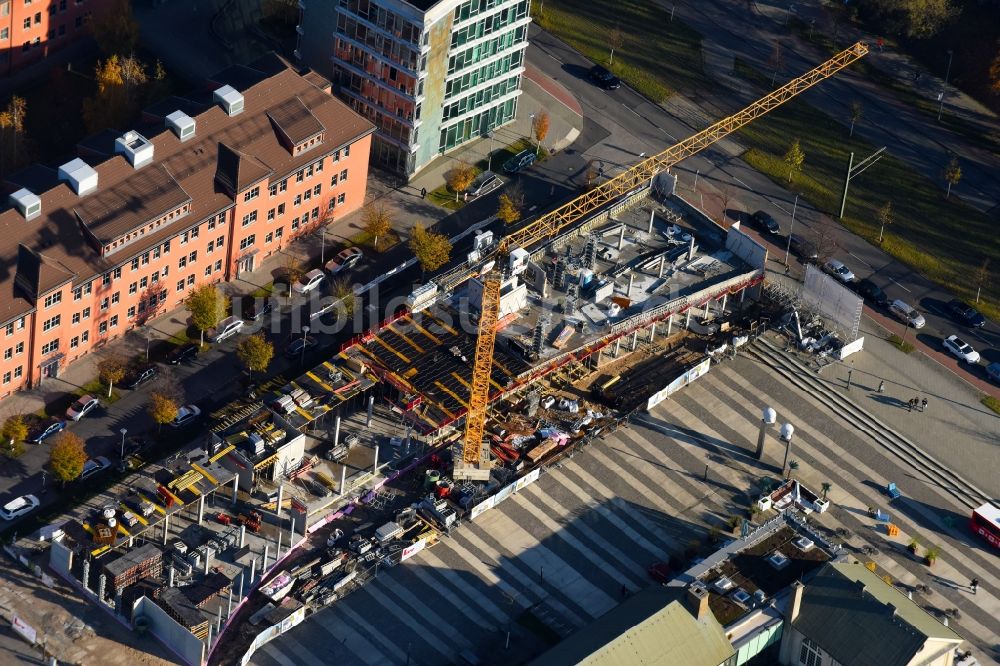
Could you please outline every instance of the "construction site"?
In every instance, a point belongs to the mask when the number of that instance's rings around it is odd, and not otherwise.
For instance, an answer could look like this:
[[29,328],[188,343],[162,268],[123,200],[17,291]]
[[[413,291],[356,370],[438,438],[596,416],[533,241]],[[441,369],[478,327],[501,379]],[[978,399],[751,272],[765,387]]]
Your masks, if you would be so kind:
[[48,548],[49,566],[125,624],[154,634],[188,664],[247,662],[255,649],[368,580],[379,568],[400,563],[537,480],[542,470],[608,431],[621,427],[635,411],[650,409],[730,357],[769,325],[757,302],[765,275],[767,250],[735,224],[724,228],[676,195],[673,166],[863,56],[867,47],[857,44],[738,113],[649,158],[559,208],[498,238],[490,231],[477,234],[466,261],[414,290],[405,308],[342,346],[339,354],[293,380],[274,379],[214,415],[201,441],[164,463],[147,467],[67,516],[66,522],[27,544],[37,558]]

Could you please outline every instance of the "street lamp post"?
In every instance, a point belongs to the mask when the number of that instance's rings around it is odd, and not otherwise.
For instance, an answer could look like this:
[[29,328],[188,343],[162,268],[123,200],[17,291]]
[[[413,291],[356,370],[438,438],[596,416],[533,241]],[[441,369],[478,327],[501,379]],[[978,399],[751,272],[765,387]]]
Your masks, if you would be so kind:
[[321,229],[321,265],[325,265],[325,238],[326,228],[324,225]]
[[794,228],[795,216],[797,209],[797,202],[800,195],[796,194],[793,206],[793,210],[791,216],[791,220],[788,237],[786,244],[786,250],[784,259],[784,263],[787,268],[788,262],[792,232]]
[[757,460],[761,460],[763,452],[767,431],[776,421],[776,413],[774,409],[770,407],[765,407],[762,413],[762,418],[760,426],[756,452],[755,456]]
[[487,134],[490,140],[490,151],[488,157],[488,167],[487,171],[491,171],[492,161],[492,155],[494,151],[494,147],[495,133],[492,129]]
[[145,359],[148,364],[149,358],[149,353],[150,331],[151,326],[147,325],[143,328],[145,328],[145,340],[146,344],[145,349]]
[[300,360],[300,365],[304,365],[304,355],[306,347],[307,335],[310,329],[309,325],[305,325],[303,328],[303,341]]
[[122,437],[121,440],[121,449],[120,458],[123,464],[124,462],[124,453],[125,437],[127,433],[127,428],[121,428],[120,431]]
[[939,110],[937,116],[937,120],[940,122],[943,109],[943,104],[949,79],[953,56],[953,50],[949,48],[947,52],[949,57],[944,82],[944,87],[939,97]]
[[789,423],[785,423],[781,428],[779,433],[780,437],[785,443],[786,447],[782,471],[783,476],[787,470],[788,463],[790,455],[792,437],[794,433],[794,427]]

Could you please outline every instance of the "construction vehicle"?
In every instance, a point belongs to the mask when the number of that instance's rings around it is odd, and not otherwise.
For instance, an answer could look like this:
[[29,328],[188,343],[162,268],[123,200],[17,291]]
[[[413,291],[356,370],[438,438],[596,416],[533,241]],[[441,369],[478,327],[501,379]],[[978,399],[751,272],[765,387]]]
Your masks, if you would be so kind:
[[435,281],[440,292],[447,293],[469,278],[478,276],[483,284],[473,369],[461,459],[454,462],[453,477],[457,480],[487,481],[490,475],[489,446],[484,446],[483,435],[489,401],[490,382],[500,303],[502,271],[515,275],[526,267],[528,254],[525,249],[540,241],[550,238],[603,207],[654,182],[655,178],[683,160],[696,154],[867,55],[868,46],[859,41],[805,74],[774,90],[745,108],[655,155],[647,158],[589,191],[503,237],[492,251],[484,253],[482,261],[473,267],[463,267],[440,276]]

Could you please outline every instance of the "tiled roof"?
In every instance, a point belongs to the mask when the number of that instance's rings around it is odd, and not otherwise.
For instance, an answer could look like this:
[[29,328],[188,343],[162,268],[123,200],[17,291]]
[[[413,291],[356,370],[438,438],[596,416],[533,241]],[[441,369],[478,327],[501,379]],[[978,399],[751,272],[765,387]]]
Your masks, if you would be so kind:
[[[374,130],[374,126],[336,98],[324,92],[294,70],[286,68],[244,90],[245,110],[232,118],[216,104],[192,115],[197,124],[195,137],[183,142],[158,119],[156,126],[140,127],[154,147],[154,163],[136,171],[122,154],[90,161],[99,175],[97,191],[81,198],[65,183],[58,182],[47,167],[32,167],[7,179],[9,183],[28,187],[41,198],[42,214],[28,222],[13,207],[0,211],[0,325],[31,310],[31,305],[14,286],[19,244],[40,254],[76,276],[76,284],[106,272],[198,222],[233,205],[233,198],[215,182],[220,143],[245,156],[236,170],[236,186],[273,173],[278,176],[293,173],[323,154],[356,140]],[[84,210],[106,230],[125,228],[160,209],[166,200],[175,201],[181,191],[191,198],[191,213],[168,224],[105,261],[85,240],[75,211]],[[294,155],[284,146],[267,113],[283,100],[296,99],[327,129],[322,148]],[[152,182],[161,186],[161,201],[147,201],[138,182]],[[115,197],[128,198],[131,192],[133,205],[114,215],[106,200]],[[158,105],[145,110],[145,121],[155,118],[154,110],[166,115],[171,107]],[[107,142],[98,140],[90,149],[103,148]],[[176,189],[161,175],[165,169]],[[280,59],[267,61],[281,65]],[[124,223],[114,219],[124,215]],[[103,203],[90,204],[94,198]]]

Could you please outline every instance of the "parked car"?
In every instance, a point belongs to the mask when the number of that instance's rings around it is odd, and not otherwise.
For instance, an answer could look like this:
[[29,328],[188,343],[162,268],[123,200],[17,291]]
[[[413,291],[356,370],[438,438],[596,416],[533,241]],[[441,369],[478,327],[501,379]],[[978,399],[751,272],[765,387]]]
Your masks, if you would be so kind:
[[888,298],[884,291],[869,279],[863,279],[855,285],[856,292],[873,305],[882,308],[888,306]]
[[926,320],[918,311],[911,306],[900,299],[896,299],[890,304],[889,309],[892,314],[908,325],[916,329],[923,328],[926,324]]
[[305,294],[315,290],[325,279],[325,275],[323,271],[318,269],[314,269],[309,272],[293,285],[293,289],[296,293]]
[[491,171],[484,171],[477,175],[467,191],[470,197],[478,197],[491,191],[502,185],[503,181],[495,174]]
[[838,260],[832,259],[824,263],[823,270],[831,275],[846,285],[855,279],[855,275],[841,262]]
[[1000,362],[994,362],[987,365],[986,370],[988,377],[996,383],[1000,385]]
[[962,340],[956,335],[951,335],[943,341],[943,345],[947,351],[961,360],[971,364],[978,364],[980,360],[980,354],[974,350],[972,346]]
[[273,301],[269,298],[255,298],[249,297],[244,301],[243,310],[244,320],[256,321],[272,312],[273,308]]
[[508,173],[514,174],[530,166],[535,162],[537,157],[535,151],[529,149],[522,151],[503,164],[503,170]]
[[244,321],[240,318],[234,316],[230,316],[222,320],[216,328],[209,332],[209,337],[212,342],[217,344],[237,334],[244,327]]
[[599,65],[595,65],[590,70],[588,75],[591,81],[606,90],[615,90],[619,88],[621,84],[620,79],[604,67]]
[[667,584],[673,577],[669,564],[666,562],[657,562],[650,566],[647,571],[651,579],[660,584]]
[[158,373],[158,368],[154,365],[145,365],[135,370],[127,376],[124,384],[125,388],[132,390],[136,389],[155,378]]
[[0,518],[9,521],[26,514],[38,507],[40,503],[36,496],[30,494],[18,497],[6,503],[0,510]]
[[88,459],[84,464],[83,469],[80,475],[80,480],[84,480],[110,467],[110,463],[109,459],[103,456],[99,456],[92,459]]
[[771,234],[778,234],[780,231],[780,227],[776,220],[770,215],[763,211],[757,210],[751,217],[752,223],[759,229]]
[[165,359],[165,362],[171,365],[176,365],[193,360],[199,354],[199,345],[196,343],[190,343],[175,348]]
[[30,431],[26,441],[34,443],[40,443],[45,439],[65,429],[67,423],[61,419],[51,418],[42,422]]
[[73,421],[78,421],[91,411],[100,405],[100,401],[92,396],[88,395],[84,395],[76,401],[67,409],[66,418]]
[[350,270],[363,259],[363,251],[357,247],[352,247],[342,250],[332,259],[325,264],[325,269],[332,275],[336,275],[341,272]]
[[964,325],[973,328],[980,328],[986,326],[986,320],[984,316],[972,307],[959,300],[956,299],[949,302],[948,307],[955,318]]
[[295,357],[301,355],[303,352],[313,348],[316,344],[316,340],[311,337],[296,337],[291,341],[286,350],[286,356],[291,357]]
[[792,234],[789,240],[789,249],[804,261],[813,261],[818,259],[818,249],[813,243],[798,235]]
[[196,405],[188,404],[179,408],[177,415],[170,425],[175,428],[180,428],[191,424],[201,415],[201,411]]

